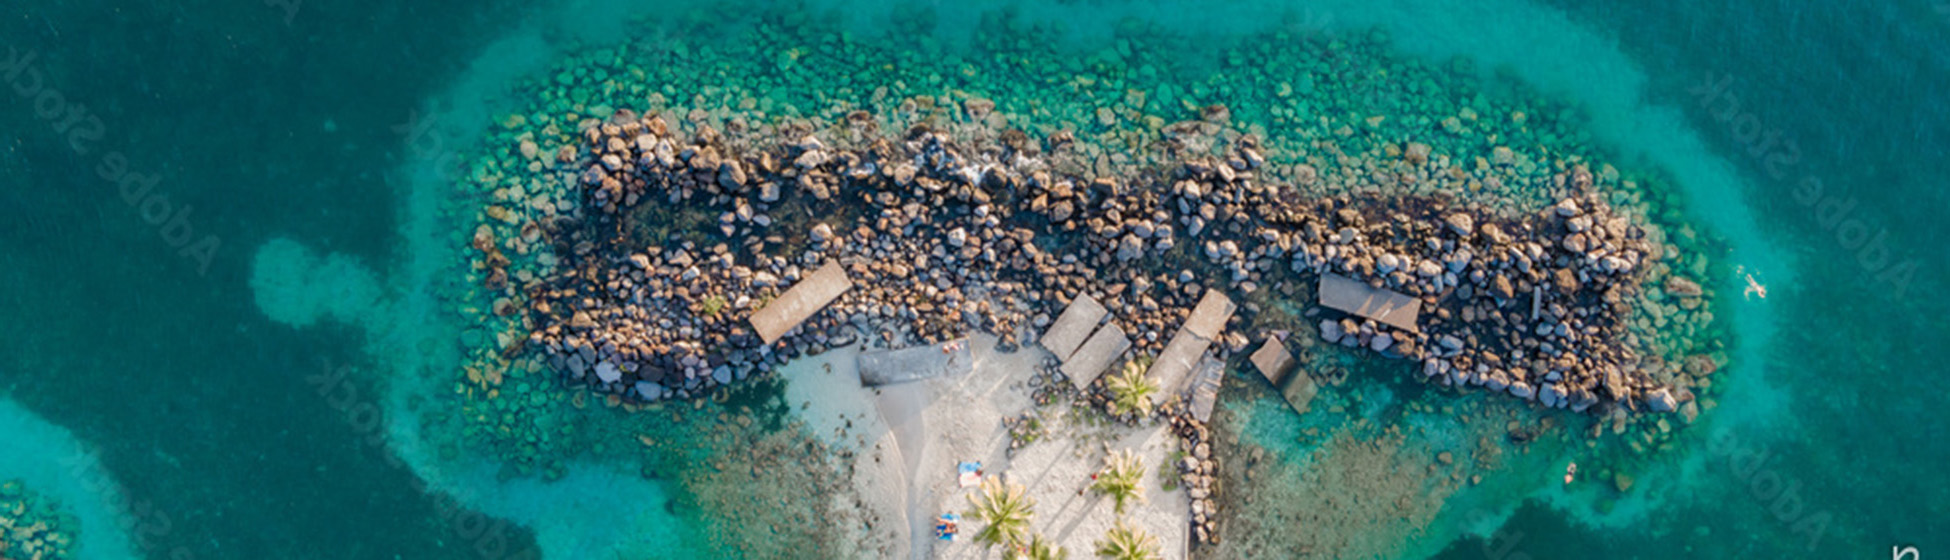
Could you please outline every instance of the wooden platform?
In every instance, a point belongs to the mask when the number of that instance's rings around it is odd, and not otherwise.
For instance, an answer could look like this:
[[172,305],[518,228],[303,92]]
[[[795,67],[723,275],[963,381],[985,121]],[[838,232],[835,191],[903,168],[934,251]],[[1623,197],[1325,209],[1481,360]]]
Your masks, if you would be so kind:
[[1237,308],[1219,289],[1208,289],[1185,322],[1157,358],[1147,373],[1166,394],[1175,393],[1181,390],[1194,365],[1202,358],[1209,347],[1222,331],[1226,322]]
[[1069,359],[1062,362],[1061,370],[1079,389],[1084,388],[1127,351],[1132,344],[1125,332],[1114,323],[1105,325],[1071,355]]
[[1040,339],[1040,344],[1062,360],[1067,360],[1088,338],[1108,313],[1107,309],[1093,297],[1086,294],[1077,297],[1048,328]]
[[1250,358],[1255,366],[1296,412],[1304,413],[1309,410],[1311,400],[1316,396],[1318,389],[1308,374],[1295,368],[1296,361],[1277,338],[1268,338]]
[[749,320],[764,342],[768,344],[775,342],[852,287],[852,282],[841,265],[836,261],[830,261],[807,276],[768,305],[752,314]]
[[1250,356],[1250,360],[1268,381],[1278,386],[1296,362],[1285,348],[1282,342],[1274,338],[1268,338],[1259,349]]
[[1374,320],[1408,332],[1419,332],[1417,325],[1421,303],[1420,299],[1389,290],[1373,287],[1365,283],[1335,274],[1325,273],[1320,276],[1318,302],[1322,306]]

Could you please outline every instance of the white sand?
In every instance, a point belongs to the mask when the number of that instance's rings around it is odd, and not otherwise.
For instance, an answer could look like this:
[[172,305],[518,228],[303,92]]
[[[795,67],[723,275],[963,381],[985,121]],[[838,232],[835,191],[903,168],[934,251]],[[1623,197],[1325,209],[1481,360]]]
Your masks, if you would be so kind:
[[995,338],[980,334],[971,340],[976,362],[972,373],[887,387],[877,390],[859,387],[854,348],[839,349],[816,358],[800,360],[784,369],[788,401],[815,434],[858,453],[854,487],[859,499],[879,518],[872,531],[909,545],[885,552],[888,557],[931,558],[1002,558],[1002,549],[986,550],[969,539],[982,523],[965,519],[960,539],[949,544],[932,538],[934,517],[950,511],[966,515],[974,488],[959,488],[956,467],[961,460],[981,461],[986,472],[1026,486],[1036,505],[1032,528],[1080,558],[1091,556],[1095,543],[1117,520],[1111,500],[1092,493],[1077,494],[1101,466],[1107,450],[1135,449],[1145,463],[1144,502],[1129,505],[1126,517],[1131,523],[1158,537],[1166,558],[1182,557],[1188,535],[1189,502],[1182,488],[1168,493],[1160,490],[1155,469],[1175,450],[1176,440],[1162,424],[1148,427],[1086,427],[1069,422],[1067,404],[1054,404],[1043,412],[1048,436],[1019,450],[1013,459],[1006,458],[1009,436],[1001,421],[1032,408],[1028,382],[1047,353],[1034,345],[1012,354],[993,351]]

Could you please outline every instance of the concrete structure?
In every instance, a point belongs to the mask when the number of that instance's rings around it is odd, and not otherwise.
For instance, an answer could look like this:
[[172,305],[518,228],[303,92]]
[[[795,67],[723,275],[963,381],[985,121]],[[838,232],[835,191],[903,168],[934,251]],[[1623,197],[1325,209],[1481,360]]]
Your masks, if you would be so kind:
[[1253,363],[1296,412],[1305,414],[1309,409],[1311,400],[1317,395],[1318,387],[1304,371],[1299,371],[1294,368],[1295,360],[1278,339],[1270,338],[1250,357]]
[[1218,289],[1208,289],[1185,322],[1157,358],[1147,373],[1166,393],[1176,392],[1181,389],[1193,367],[1223,330],[1225,324],[1237,307]]
[[1420,299],[1396,292],[1371,286],[1365,283],[1335,274],[1325,273],[1320,276],[1318,303],[1323,306],[1383,323],[1405,331],[1419,332],[1417,325],[1421,303]]
[[753,327],[767,344],[775,342],[853,286],[844,269],[837,261],[830,261],[807,276],[768,305],[752,314],[749,319]]
[[1294,364],[1294,360],[1281,341],[1275,338],[1268,338],[1259,349],[1250,356],[1250,360],[1266,379],[1277,387]]
[[1101,328],[1061,365],[1061,370],[1079,389],[1084,388],[1127,351],[1132,344],[1125,332],[1113,323]]
[[1280,384],[1276,386],[1290,406],[1298,413],[1304,414],[1309,410],[1311,401],[1316,395],[1318,390],[1316,385],[1307,373],[1300,371],[1294,371]]
[[974,362],[967,338],[941,343],[894,350],[862,352],[857,359],[862,386],[872,387],[967,373],[973,370]]
[[1109,312],[1094,298],[1085,294],[1077,297],[1048,328],[1040,339],[1041,345],[1057,356],[1060,360],[1066,360],[1083,344],[1102,321]]

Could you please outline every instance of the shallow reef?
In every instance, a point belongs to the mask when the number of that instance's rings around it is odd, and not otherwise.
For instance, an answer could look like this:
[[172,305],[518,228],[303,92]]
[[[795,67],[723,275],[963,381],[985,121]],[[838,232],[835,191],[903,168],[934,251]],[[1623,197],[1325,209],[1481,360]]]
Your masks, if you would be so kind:
[[0,481],[0,558],[11,560],[60,560],[76,558],[77,532],[78,522],[57,503],[33,491],[18,480]]

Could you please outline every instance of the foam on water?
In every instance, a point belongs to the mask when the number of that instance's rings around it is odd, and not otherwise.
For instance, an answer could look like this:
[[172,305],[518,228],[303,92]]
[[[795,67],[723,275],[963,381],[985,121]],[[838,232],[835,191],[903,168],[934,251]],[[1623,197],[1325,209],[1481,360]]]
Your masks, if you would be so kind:
[[80,558],[118,560],[138,558],[126,528],[134,525],[124,506],[127,500],[119,486],[98,461],[95,452],[65,429],[47,421],[8,398],[0,397],[0,448],[0,480],[20,479],[32,491],[55,500],[62,509],[74,515],[78,522],[76,553]]

